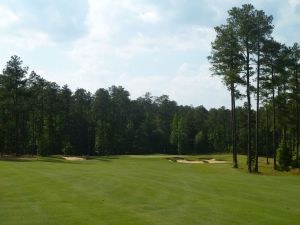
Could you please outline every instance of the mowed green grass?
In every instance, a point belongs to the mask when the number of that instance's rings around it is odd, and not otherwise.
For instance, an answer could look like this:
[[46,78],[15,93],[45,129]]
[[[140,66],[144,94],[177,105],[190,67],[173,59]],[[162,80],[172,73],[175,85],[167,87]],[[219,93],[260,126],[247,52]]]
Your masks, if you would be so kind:
[[[29,160],[0,160],[0,224],[11,225],[55,225],[90,225],[99,224],[108,225],[112,224],[119,225],[194,225],[251,225],[295,225],[300,224],[300,177],[289,173],[272,172],[271,167],[262,163],[262,174],[247,174],[245,170],[245,157],[239,156],[242,169],[233,169],[230,164],[181,164],[168,161],[165,156],[126,156],[97,158],[90,160],[72,162],[54,158],[44,158]],[[230,155],[214,155],[219,159],[230,159]]]

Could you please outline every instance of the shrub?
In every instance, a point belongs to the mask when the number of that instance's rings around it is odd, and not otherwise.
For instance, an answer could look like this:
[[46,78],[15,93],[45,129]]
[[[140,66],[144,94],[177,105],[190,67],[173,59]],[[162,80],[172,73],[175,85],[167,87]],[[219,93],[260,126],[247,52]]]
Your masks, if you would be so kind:
[[277,150],[278,163],[280,171],[281,170],[289,170],[290,164],[291,166],[292,157],[290,149],[285,139],[283,138]]
[[69,143],[71,142],[67,142],[63,148],[62,150],[64,155],[71,155],[72,153],[73,148],[71,144]]

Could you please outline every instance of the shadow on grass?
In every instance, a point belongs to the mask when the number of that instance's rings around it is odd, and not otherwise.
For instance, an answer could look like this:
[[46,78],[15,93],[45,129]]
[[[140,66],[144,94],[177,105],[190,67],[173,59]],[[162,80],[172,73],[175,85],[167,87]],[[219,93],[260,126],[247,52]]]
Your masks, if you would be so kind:
[[13,162],[43,162],[60,163],[70,163],[62,159],[55,157],[51,158],[53,157],[2,157],[1,159],[0,157],[0,161]]
[[76,161],[69,161],[65,160],[62,158],[58,156],[44,157],[39,157],[35,156],[27,157],[22,156],[18,157],[14,156],[10,156],[8,157],[0,157],[0,161],[13,162],[40,162],[57,163],[79,163]]
[[181,157],[167,157],[166,159],[173,162],[177,162],[177,160],[185,160],[185,158]]
[[90,156],[85,159],[90,160],[94,160],[106,162],[109,162],[115,159],[121,159],[117,156]]
[[4,161],[19,162],[30,162],[38,160],[35,158],[30,158],[14,157],[2,157],[1,156],[0,161]]
[[0,161],[15,162],[39,162],[58,163],[77,164],[82,164],[82,162],[85,162],[91,160],[95,160],[105,162],[109,162],[115,159],[121,159],[117,156],[90,156],[82,157],[86,160],[66,160],[60,155],[54,155],[52,156],[6,156],[0,157]]
[[203,161],[208,160],[212,160],[214,158],[203,157],[197,158],[200,160],[205,160]]

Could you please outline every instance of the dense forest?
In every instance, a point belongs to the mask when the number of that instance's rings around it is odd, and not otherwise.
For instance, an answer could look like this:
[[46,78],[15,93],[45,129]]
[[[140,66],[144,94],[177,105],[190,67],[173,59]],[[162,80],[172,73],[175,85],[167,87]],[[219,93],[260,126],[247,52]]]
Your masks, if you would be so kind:
[[[224,108],[208,110],[201,106],[195,108],[190,106],[180,106],[165,95],[156,98],[149,93],[135,100],[131,100],[129,92],[119,86],[113,86],[107,89],[100,88],[93,94],[83,89],[78,89],[73,93],[66,85],[62,87],[53,82],[47,81],[34,72],[28,73],[28,67],[23,67],[21,59],[17,56],[12,56],[0,76],[0,148],[2,154],[35,154],[44,155],[61,154],[84,155],[137,154],[164,153],[206,153],[215,151],[221,152],[230,150],[230,111]],[[244,113],[242,108],[240,113]]]
[[[127,90],[120,86],[113,86],[107,89],[100,88],[94,94],[80,88],[73,92],[66,85],[61,88],[58,84],[46,80],[26,67],[18,56],[12,56],[0,75],[0,146],[1,156],[8,154],[26,154],[53,155],[57,154],[78,155],[148,154],[155,153],[190,154],[218,152],[233,152],[233,166],[238,167],[237,154],[248,154],[248,170],[258,172],[258,156],[266,156],[269,164],[269,156],[274,158],[274,169],[287,169],[291,166],[299,166],[299,102],[300,46],[296,43],[290,47],[276,41],[272,36],[272,17],[248,4],[239,8],[235,7],[230,10],[226,24],[216,27],[216,37],[212,45],[212,52],[208,58],[214,75],[221,76],[231,95],[231,108],[207,109],[203,106],[196,107],[179,105],[165,94],[157,98],[148,93],[143,96],[133,100]],[[236,100],[245,101],[244,105],[236,107]],[[255,100],[255,107],[251,106]]]

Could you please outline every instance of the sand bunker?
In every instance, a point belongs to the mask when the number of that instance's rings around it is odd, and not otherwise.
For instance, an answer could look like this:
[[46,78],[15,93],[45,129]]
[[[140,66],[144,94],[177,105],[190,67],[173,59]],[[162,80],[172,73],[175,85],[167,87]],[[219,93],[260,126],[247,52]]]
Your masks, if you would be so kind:
[[180,159],[176,159],[178,160],[174,160],[178,163],[194,164],[204,164],[202,163],[217,164],[228,163],[227,161],[223,161],[214,159],[196,160],[192,160]]
[[195,160],[189,160],[179,159],[181,160],[176,160],[177,163],[181,163],[192,164],[203,164],[204,162],[205,161]]
[[63,159],[71,161],[80,161],[85,160],[85,158],[79,157],[62,157]]
[[211,160],[205,160],[207,163],[216,164],[229,163],[226,161],[219,160],[213,159],[209,159]]

